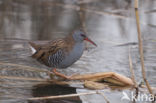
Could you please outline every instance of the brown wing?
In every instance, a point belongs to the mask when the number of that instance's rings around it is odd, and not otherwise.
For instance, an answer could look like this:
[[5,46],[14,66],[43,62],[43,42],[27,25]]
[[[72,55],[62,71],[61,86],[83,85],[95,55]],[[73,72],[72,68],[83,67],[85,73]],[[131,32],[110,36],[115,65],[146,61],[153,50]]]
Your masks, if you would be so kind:
[[65,52],[68,47],[67,42],[63,39],[56,39],[58,40],[48,42],[47,44],[41,45],[40,45],[30,42],[30,44],[35,50],[36,48],[36,52],[31,56],[36,59],[37,59],[37,60],[42,62],[48,66],[49,66],[48,63],[48,57],[55,54],[60,50],[63,50]]

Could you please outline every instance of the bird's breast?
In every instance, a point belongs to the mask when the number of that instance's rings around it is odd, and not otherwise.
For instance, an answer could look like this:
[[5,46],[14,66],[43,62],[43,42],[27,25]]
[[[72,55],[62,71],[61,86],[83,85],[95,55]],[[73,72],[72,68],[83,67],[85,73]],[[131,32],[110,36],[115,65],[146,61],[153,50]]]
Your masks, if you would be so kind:
[[70,52],[69,50],[69,54],[68,52],[64,59],[60,64],[61,69],[62,68],[65,68],[71,65],[75,62],[82,56],[84,49],[84,43],[83,42],[81,43],[76,43],[72,50]]

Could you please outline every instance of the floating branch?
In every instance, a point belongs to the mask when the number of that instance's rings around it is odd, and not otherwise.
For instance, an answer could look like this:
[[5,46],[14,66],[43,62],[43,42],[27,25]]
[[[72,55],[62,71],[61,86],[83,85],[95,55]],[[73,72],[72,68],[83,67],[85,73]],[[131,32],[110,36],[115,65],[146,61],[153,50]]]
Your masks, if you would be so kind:
[[71,77],[71,80],[85,80],[98,82],[101,81],[99,82],[103,81],[107,81],[113,83],[111,84],[116,84],[121,86],[122,84],[122,86],[125,85],[129,85],[133,86],[134,84],[132,80],[131,79],[124,76],[123,75],[112,72],[103,72],[101,73],[95,73],[89,74],[79,75]]

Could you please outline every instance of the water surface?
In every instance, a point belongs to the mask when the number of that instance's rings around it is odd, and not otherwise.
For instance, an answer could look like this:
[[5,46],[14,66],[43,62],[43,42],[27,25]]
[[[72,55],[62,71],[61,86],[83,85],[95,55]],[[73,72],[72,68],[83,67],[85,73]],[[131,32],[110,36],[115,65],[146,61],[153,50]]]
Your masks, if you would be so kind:
[[[29,48],[28,40],[52,40],[56,38],[65,37],[69,33],[76,28],[81,27],[81,23],[84,25],[88,36],[94,41],[95,41],[98,47],[94,47],[88,43],[86,45],[87,49],[84,53],[80,60],[73,65],[67,69],[60,71],[68,75],[75,73],[83,74],[87,73],[104,72],[108,72],[110,71],[125,75],[125,76],[130,77],[129,62],[128,56],[129,54],[129,48],[131,48],[130,51],[135,72],[135,78],[139,84],[142,80],[140,61],[137,43],[137,34],[133,2],[129,0],[104,0],[94,0],[96,1],[88,0],[82,1],[72,0],[28,0],[30,1],[24,0],[0,0],[0,47],[0,62],[5,62],[15,64],[17,64],[50,70],[51,69],[39,63],[30,57],[31,56],[31,52]],[[38,82],[15,80],[4,79],[0,79],[0,101],[4,103],[21,103],[21,101],[14,98],[16,97],[27,98],[31,97],[52,95],[76,93],[86,92],[89,90],[81,89],[69,88],[65,88],[49,85],[41,86],[39,85],[43,83]],[[149,82],[152,86],[156,86],[156,79],[155,72],[156,66],[156,41],[155,36],[156,28],[155,11],[155,7],[156,1],[152,0],[140,0],[140,18],[144,49],[146,73],[147,73],[147,78]],[[17,70],[17,68],[12,66],[0,65],[0,75],[24,77],[40,78],[44,79],[49,77],[45,73],[41,72],[36,72],[28,70]],[[103,97],[99,95],[89,95],[87,96],[83,96],[79,98],[66,99],[61,100],[62,103],[82,103],[103,103],[104,101]],[[121,103],[130,102],[128,101],[121,101],[122,92],[120,91],[103,90],[105,95],[111,103],[116,103],[117,100]],[[32,101],[22,101],[25,103],[32,103]],[[46,101],[39,101],[48,103],[51,102],[50,100]],[[51,100],[55,103],[61,102],[56,100],[57,101]],[[125,92],[130,93],[130,91],[128,90]],[[57,91],[55,92],[55,88]],[[121,45],[126,44],[128,45]],[[13,68],[15,69],[8,69]]]

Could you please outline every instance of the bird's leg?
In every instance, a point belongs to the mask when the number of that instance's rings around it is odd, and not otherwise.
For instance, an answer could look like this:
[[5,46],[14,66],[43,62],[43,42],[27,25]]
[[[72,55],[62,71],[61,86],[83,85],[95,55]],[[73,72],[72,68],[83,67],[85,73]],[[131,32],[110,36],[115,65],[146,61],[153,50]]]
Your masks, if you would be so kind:
[[56,75],[66,79],[70,79],[70,76],[67,76],[63,74],[56,71],[56,68],[55,68],[51,71]]

